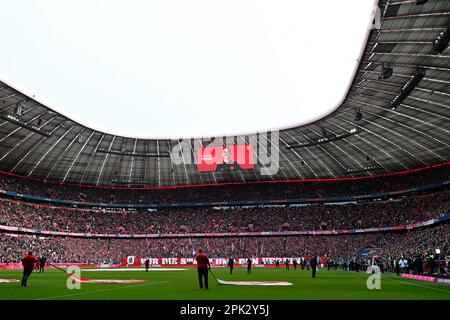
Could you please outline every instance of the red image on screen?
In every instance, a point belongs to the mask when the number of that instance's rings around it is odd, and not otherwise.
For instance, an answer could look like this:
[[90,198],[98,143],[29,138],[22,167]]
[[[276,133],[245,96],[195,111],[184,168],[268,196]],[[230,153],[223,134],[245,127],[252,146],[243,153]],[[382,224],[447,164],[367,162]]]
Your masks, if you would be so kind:
[[230,171],[252,169],[254,168],[253,157],[253,145],[244,144],[244,145],[217,147],[212,147],[200,148],[198,151],[198,172],[223,171]]

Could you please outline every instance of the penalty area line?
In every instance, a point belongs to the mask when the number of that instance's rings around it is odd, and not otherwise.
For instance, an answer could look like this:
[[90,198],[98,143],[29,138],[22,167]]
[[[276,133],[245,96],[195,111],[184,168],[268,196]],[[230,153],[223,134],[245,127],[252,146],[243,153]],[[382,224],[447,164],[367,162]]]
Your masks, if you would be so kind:
[[97,290],[80,292],[71,294],[62,295],[47,297],[34,299],[37,300],[48,300],[58,298],[74,296],[77,296],[85,294],[97,293],[102,292],[106,292],[123,289],[130,288],[145,286],[148,286],[158,284],[168,283],[170,281],[157,281],[159,282],[154,282],[141,284],[131,285],[127,285],[115,288],[101,289]]

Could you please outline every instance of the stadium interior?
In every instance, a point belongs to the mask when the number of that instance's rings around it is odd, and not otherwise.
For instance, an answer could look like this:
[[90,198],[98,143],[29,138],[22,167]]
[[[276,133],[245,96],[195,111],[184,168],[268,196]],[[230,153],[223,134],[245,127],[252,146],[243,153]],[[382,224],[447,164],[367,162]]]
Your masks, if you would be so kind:
[[[383,273],[397,274],[397,265],[401,264],[401,274],[426,275],[450,281],[449,263],[450,259],[450,72],[450,1],[379,0],[380,26],[370,30],[352,81],[341,105],[329,115],[315,122],[269,134],[267,144],[256,135],[213,137],[183,140],[130,138],[98,131],[68,118],[4,81],[0,80],[0,278],[6,277],[1,272],[19,265],[25,252],[32,250],[34,255],[56,265],[76,265],[100,268],[144,268],[145,259],[157,258],[152,267],[194,267],[194,255],[201,249],[212,259],[247,258],[272,258],[302,262],[318,255],[320,268],[334,268],[348,272],[366,270],[371,265],[377,265]],[[206,148],[218,150],[249,145],[256,161],[247,168],[228,167],[224,170],[199,170],[200,152]],[[275,268],[275,261],[256,260],[256,267]],[[259,155],[263,151],[277,159],[276,164],[263,161]],[[431,298],[449,299],[450,294],[446,287]],[[227,263],[216,262],[215,267],[226,267]],[[175,259],[173,263],[162,262],[164,258]],[[275,167],[274,174],[266,174]]]

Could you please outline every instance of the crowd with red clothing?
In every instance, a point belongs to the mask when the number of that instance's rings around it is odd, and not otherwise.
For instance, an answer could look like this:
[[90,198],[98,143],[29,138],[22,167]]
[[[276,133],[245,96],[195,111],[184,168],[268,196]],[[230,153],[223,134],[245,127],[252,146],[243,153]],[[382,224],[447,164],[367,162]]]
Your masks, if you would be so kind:
[[297,257],[317,255],[335,258],[346,258],[353,257],[361,250],[365,248],[381,248],[385,257],[415,256],[431,250],[440,249],[444,255],[449,255],[450,243],[450,224],[446,223],[434,227],[400,232],[334,235],[330,236],[250,237],[178,238],[132,239],[101,239],[87,238],[45,237],[0,233],[0,262],[21,262],[22,254],[27,250],[33,250],[38,257],[45,257],[50,262],[66,262],[96,264],[101,263],[120,263],[121,258],[132,255],[142,257],[192,257],[193,251],[202,248],[208,253],[209,257],[273,257],[288,256]]
[[450,203],[450,189],[434,193],[389,201],[358,204],[332,205],[318,205],[279,207],[233,208],[225,209],[203,208],[178,208],[159,210],[155,212],[146,212],[124,211],[106,212],[99,210],[78,209],[63,207],[51,207],[44,205],[29,204],[7,199],[0,199],[0,225],[31,228],[50,231],[91,233],[127,234],[162,233],[231,232],[284,231],[299,231],[368,228],[403,225],[428,220],[447,213]]

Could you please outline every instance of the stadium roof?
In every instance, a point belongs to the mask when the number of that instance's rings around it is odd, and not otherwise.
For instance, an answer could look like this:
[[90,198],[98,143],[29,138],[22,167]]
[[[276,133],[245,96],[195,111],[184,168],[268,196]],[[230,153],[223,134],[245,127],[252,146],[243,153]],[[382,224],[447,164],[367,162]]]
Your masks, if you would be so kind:
[[[375,19],[375,28],[371,30],[354,79],[343,103],[336,111],[315,123],[279,131],[279,145],[269,149],[279,152],[279,171],[272,175],[263,175],[260,169],[271,165],[257,162],[254,169],[229,172],[198,172],[196,163],[188,164],[185,153],[177,165],[168,155],[180,141],[139,139],[113,135],[91,129],[62,115],[5,83],[0,81],[0,170],[34,178],[76,184],[141,187],[263,181],[366,176],[408,170],[450,161],[450,49],[438,50],[435,43],[441,33],[445,36],[450,24],[450,1],[430,0],[418,6],[415,1],[383,1],[379,3],[381,20]],[[204,140],[190,139],[189,144],[196,147],[209,144],[216,146],[249,143],[250,136],[216,137]],[[257,142],[253,147],[269,148]],[[358,110],[363,117],[356,121]],[[188,152],[196,156],[196,148]],[[335,49],[330,47],[330,56]]]

